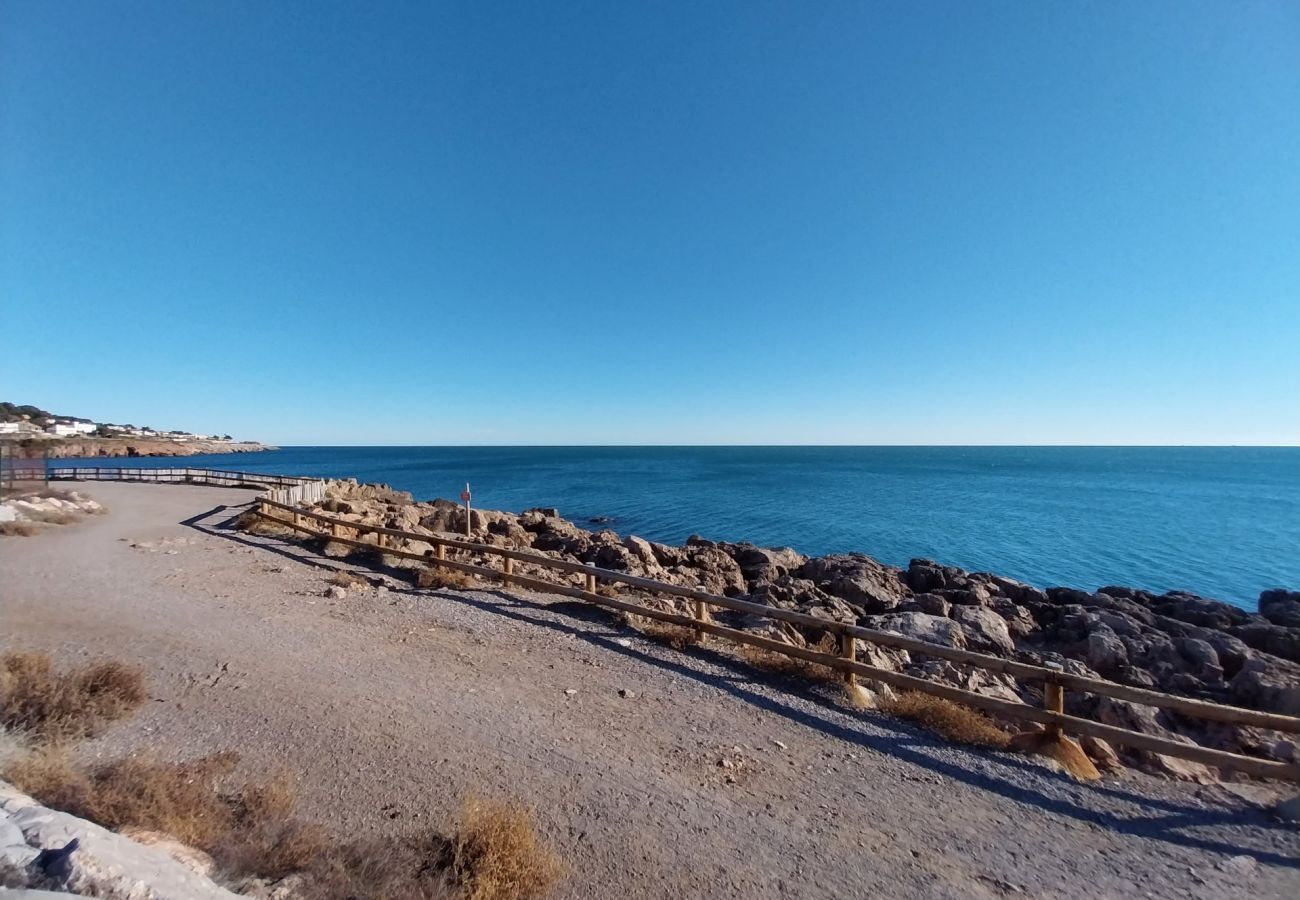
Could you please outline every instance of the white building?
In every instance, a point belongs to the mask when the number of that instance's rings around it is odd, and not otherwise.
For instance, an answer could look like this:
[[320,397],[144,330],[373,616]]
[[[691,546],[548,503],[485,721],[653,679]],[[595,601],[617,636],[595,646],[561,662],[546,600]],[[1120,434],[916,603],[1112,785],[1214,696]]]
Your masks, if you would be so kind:
[[0,423],[0,434],[19,434],[28,435],[41,433],[41,428],[26,421]]

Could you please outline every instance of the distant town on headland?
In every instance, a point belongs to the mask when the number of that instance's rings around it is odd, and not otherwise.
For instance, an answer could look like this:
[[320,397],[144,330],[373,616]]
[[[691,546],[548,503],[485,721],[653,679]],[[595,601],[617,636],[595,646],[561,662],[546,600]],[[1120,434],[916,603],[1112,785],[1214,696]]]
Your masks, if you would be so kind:
[[137,437],[184,442],[192,440],[233,441],[231,435],[203,434],[178,430],[160,431],[153,428],[94,421],[86,418],[51,413],[37,406],[0,402],[0,435],[23,438],[113,437]]

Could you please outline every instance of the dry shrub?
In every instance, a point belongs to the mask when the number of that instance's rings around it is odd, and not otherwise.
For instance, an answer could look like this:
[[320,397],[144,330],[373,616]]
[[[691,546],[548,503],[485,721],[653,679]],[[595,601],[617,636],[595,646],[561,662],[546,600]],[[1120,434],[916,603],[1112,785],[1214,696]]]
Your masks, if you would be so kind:
[[261,515],[254,509],[250,509],[241,514],[235,521],[236,528],[247,533],[265,537],[288,538],[297,537],[298,532],[274,519],[269,519]]
[[[839,671],[818,663],[787,655],[778,651],[752,645],[741,645],[740,655],[749,665],[764,671],[783,676],[799,678],[819,682],[833,682],[842,680],[842,675]],[[838,655],[838,647],[835,636],[826,634],[814,645],[808,648],[819,652],[834,655]]]
[[947,699],[915,691],[899,691],[895,697],[883,700],[880,705],[881,710],[891,715],[914,722],[929,730],[958,743],[996,749],[1005,749],[1011,739],[986,716],[974,709]]
[[448,589],[467,589],[475,587],[475,578],[468,573],[458,570],[440,566],[420,570],[417,576],[417,586],[423,589],[437,588]]
[[561,863],[552,850],[539,842],[531,813],[519,805],[471,797],[464,805],[452,845],[452,874],[463,890],[466,900],[528,900],[544,896],[552,889],[562,874]]
[[66,510],[35,510],[27,513],[28,516],[33,517],[35,521],[45,524],[56,525],[69,525],[82,521],[82,516]]
[[700,643],[699,634],[692,628],[632,614],[622,613],[618,618],[626,626],[635,629],[647,638],[669,646],[675,650],[682,651],[689,647]]
[[12,521],[0,523],[0,536],[11,537],[15,536],[28,537],[32,536],[40,532],[40,527],[33,523],[26,521]]
[[295,900],[449,900],[457,895],[449,877],[450,843],[443,835],[431,830],[401,838],[360,840],[329,847],[310,861],[303,874],[303,882],[294,894]]
[[345,588],[362,587],[368,587],[370,583],[366,578],[351,572],[344,570],[337,570],[331,574],[327,580],[328,583]]
[[1046,730],[1042,731],[1027,731],[1009,738],[1009,750],[1041,756],[1054,761],[1067,773],[1078,780],[1085,781],[1096,781],[1101,779],[1101,774],[1097,767],[1077,742],[1068,737]]
[[328,846],[324,831],[291,818],[297,797],[285,779],[228,791],[222,790],[239,757],[231,751],[181,763],[161,762],[137,755],[87,769],[73,764],[60,748],[31,753],[6,767],[5,775],[14,785],[47,805],[96,822],[111,829],[137,828],[162,833],[209,853],[226,875],[253,875],[275,879],[304,869]]
[[143,673],[138,667],[112,661],[88,664],[63,672],[56,672],[47,653],[13,652],[0,657],[0,720],[5,728],[28,733],[40,742],[54,742],[93,735],[109,722],[122,718],[140,706],[146,698]]

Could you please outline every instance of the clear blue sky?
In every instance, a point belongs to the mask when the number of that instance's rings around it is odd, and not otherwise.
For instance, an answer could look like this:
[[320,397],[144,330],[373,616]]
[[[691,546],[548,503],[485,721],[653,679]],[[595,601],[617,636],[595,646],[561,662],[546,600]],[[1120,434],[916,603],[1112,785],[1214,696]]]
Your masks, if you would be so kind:
[[1300,4],[1293,2],[608,3],[6,2],[0,21],[0,397],[94,418],[231,434],[283,443],[1293,443],[1300,441]]

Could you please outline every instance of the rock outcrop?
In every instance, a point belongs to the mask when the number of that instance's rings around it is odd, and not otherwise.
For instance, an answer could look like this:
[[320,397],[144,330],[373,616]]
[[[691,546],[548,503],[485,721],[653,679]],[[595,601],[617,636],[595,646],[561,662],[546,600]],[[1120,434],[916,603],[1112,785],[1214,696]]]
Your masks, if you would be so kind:
[[[590,531],[562,518],[554,508],[536,508],[518,514],[474,509],[469,525],[475,541],[522,549],[775,607],[1037,665],[1053,663],[1074,674],[1259,710],[1300,715],[1300,592],[1272,589],[1261,594],[1258,613],[1182,592],[1157,593],[1111,585],[1092,591],[1061,587],[1043,589],[991,573],[971,572],[926,559],[912,559],[906,568],[891,567],[859,553],[810,558],[791,549],[712,541],[693,535],[679,548],[605,530]],[[1216,726],[1072,691],[1067,697],[1067,712],[1236,752],[1289,761],[1300,758],[1294,737],[1242,727]],[[381,486],[332,483],[322,508],[348,519],[423,533],[465,534],[464,507],[447,499],[415,504],[410,495]],[[859,652],[874,665],[925,677],[1011,701],[1042,704],[1040,689],[969,666],[864,645]],[[719,610],[719,621],[803,646],[821,639],[816,630]],[[1205,769],[1145,755],[1140,761],[1173,777],[1204,779]],[[682,602],[658,597],[645,599],[664,608],[686,609]],[[520,564],[515,571],[554,579],[558,575]]]
[[[118,900],[236,900],[241,896],[219,886],[202,871],[203,854],[178,843],[151,837],[149,846],[72,815],[45,807],[6,783],[0,781],[0,888],[32,888]],[[37,864],[41,851],[64,849],[75,839],[76,845],[57,866]]]

